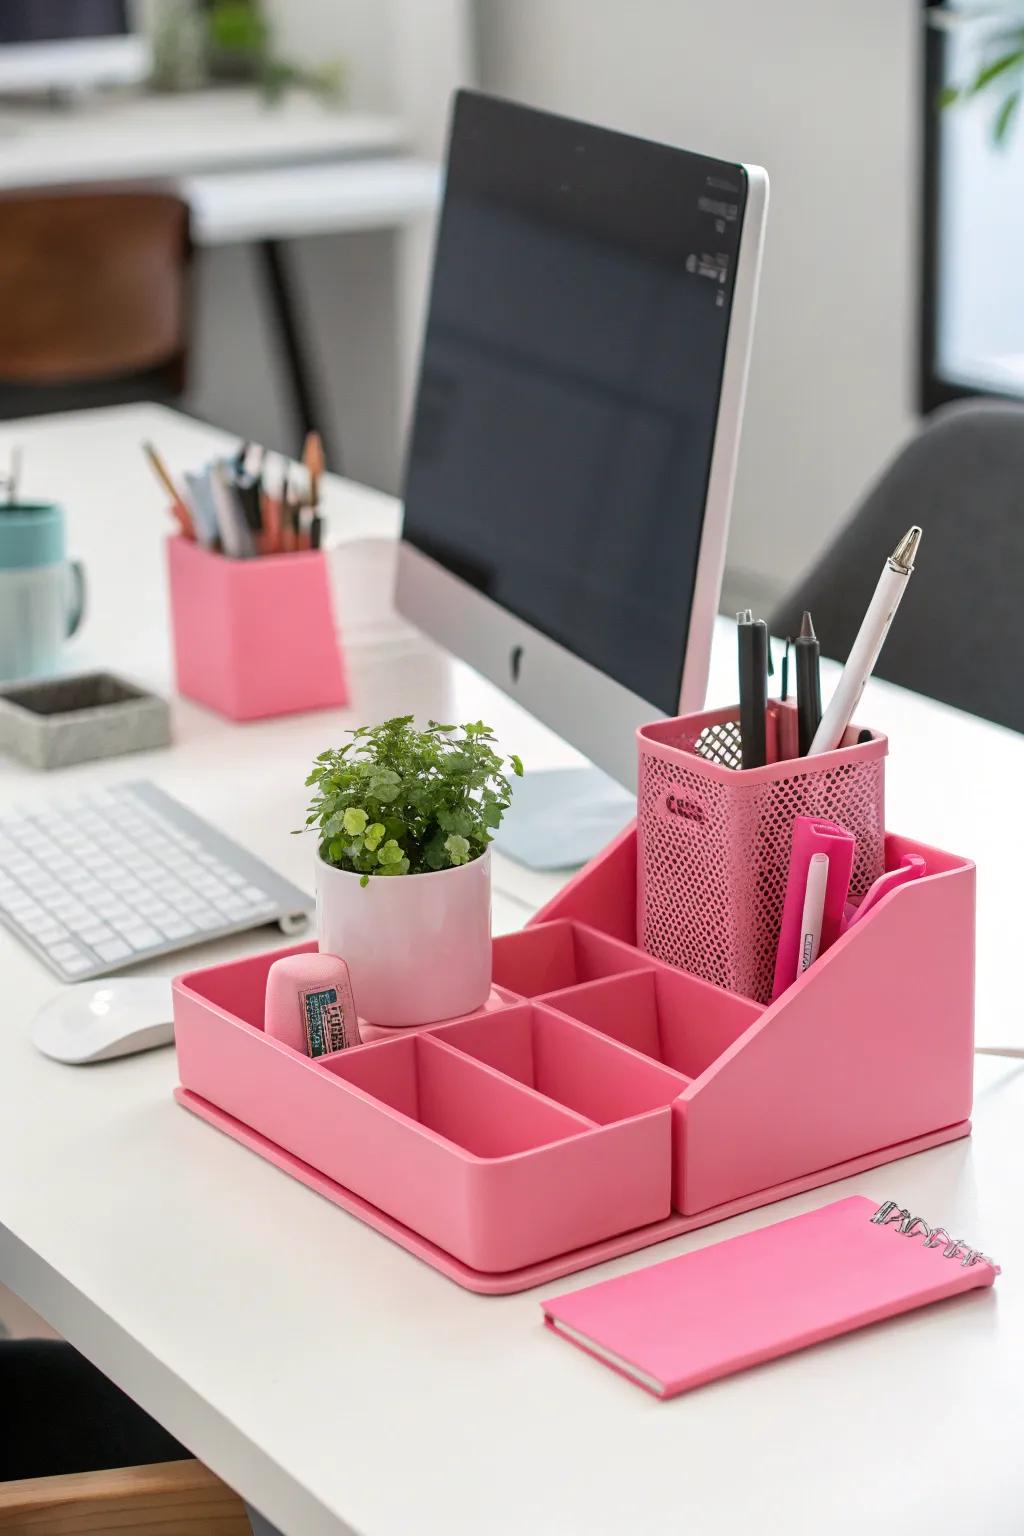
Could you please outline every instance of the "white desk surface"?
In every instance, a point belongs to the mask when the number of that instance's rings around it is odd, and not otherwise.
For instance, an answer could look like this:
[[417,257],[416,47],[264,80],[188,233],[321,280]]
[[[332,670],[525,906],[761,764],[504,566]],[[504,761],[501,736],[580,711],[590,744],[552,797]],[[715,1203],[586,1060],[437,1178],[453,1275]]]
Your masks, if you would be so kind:
[[[25,1037],[29,1018],[56,983],[5,934],[0,941],[7,1018],[0,1040],[0,1276],[290,1536],[356,1531],[366,1536],[500,1536],[784,1530],[802,1536],[971,1530],[995,1536],[1019,1532],[1024,1495],[1020,1434],[1024,1411],[1024,1063],[979,1057],[975,1136],[560,1282],[558,1289],[637,1267],[856,1191],[902,1202],[985,1247],[1005,1268],[993,1292],[966,1296],[660,1404],[542,1330],[537,1292],[499,1299],[471,1296],[174,1105],[175,1059],[168,1049],[90,1069],[68,1069],[37,1056]],[[464,666],[451,664],[386,611],[387,545],[356,545],[341,556],[340,594],[355,686],[351,712],[235,727],[175,699],[173,749],[39,777],[4,763],[0,799],[58,796],[79,786],[148,774],[294,879],[308,884],[312,846],[295,837],[307,760],[347,723],[407,707],[465,718],[484,713],[534,767],[574,757]],[[24,444],[26,493],[56,495],[68,506],[72,548],[89,562],[93,609],[68,666],[107,663],[167,690],[168,662],[161,552],[161,500],[135,445],[150,436],[177,468],[226,441],[219,433],[146,406],[0,428],[0,463],[14,440]],[[979,859],[979,1034],[984,1040],[1019,1041],[1018,927],[1021,832],[1013,793],[1024,773],[1024,738],[873,682],[862,718],[890,732],[889,824]],[[332,537],[394,534],[396,503],[350,484],[328,481]],[[497,861],[499,926],[518,923],[553,883]],[[732,645],[722,624],[710,696],[721,703],[731,694]],[[267,944],[266,934],[194,952],[189,963]]]
[[352,112],[300,92],[291,92],[276,106],[266,106],[252,90],[223,89],[173,95],[98,93],[63,110],[15,105],[0,108],[0,191],[32,186],[146,178],[168,178],[204,172],[226,171],[396,152],[404,147],[405,131],[397,118]]

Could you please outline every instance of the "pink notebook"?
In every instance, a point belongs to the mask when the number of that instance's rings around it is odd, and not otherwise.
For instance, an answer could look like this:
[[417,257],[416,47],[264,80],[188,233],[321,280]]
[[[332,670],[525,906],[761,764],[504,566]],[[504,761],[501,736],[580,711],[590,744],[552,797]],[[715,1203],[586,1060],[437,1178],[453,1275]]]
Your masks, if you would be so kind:
[[629,1274],[542,1302],[547,1326],[659,1397],[668,1398],[707,1382],[879,1320],[993,1282],[999,1267],[940,1227],[932,1228],[891,1201],[879,1206],[869,1198],[854,1195],[821,1208]]

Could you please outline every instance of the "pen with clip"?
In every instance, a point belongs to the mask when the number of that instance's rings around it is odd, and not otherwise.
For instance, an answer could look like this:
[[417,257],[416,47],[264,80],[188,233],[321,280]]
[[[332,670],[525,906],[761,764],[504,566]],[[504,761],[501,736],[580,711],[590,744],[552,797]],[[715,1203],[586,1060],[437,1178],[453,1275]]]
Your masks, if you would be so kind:
[[811,614],[804,610],[800,631],[794,642],[797,694],[798,748],[800,756],[807,756],[821,720],[820,661],[820,647],[815,633]]
[[886,562],[838,683],[806,755],[815,755],[832,750],[839,744],[857,706],[914,569],[914,560],[922,535],[921,527],[912,526],[900,540]]
[[767,626],[763,620],[754,620],[750,609],[737,613],[737,624],[740,700],[741,762],[742,769],[764,766],[766,760],[766,734],[768,655]]

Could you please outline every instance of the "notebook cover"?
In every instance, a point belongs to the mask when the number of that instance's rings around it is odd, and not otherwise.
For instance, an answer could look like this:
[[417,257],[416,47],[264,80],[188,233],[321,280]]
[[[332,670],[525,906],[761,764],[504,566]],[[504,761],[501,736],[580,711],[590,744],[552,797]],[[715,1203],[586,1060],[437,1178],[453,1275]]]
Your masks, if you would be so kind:
[[992,1282],[999,1269],[985,1259],[965,1267],[960,1257],[945,1257],[943,1246],[925,1247],[926,1230],[901,1231],[897,1225],[874,1225],[877,1201],[854,1195],[821,1208],[629,1274],[542,1302],[546,1325],[657,1396],[667,1398],[707,1382],[879,1320]]

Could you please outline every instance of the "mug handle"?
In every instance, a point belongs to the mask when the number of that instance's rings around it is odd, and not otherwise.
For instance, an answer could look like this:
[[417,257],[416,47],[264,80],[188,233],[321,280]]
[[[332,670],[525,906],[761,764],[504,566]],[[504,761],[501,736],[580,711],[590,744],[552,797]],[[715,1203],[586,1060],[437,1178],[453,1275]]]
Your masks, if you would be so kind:
[[83,563],[77,560],[72,560],[67,563],[71,590],[67,621],[67,637],[73,636],[79,628],[85,613],[86,603],[86,580]]

